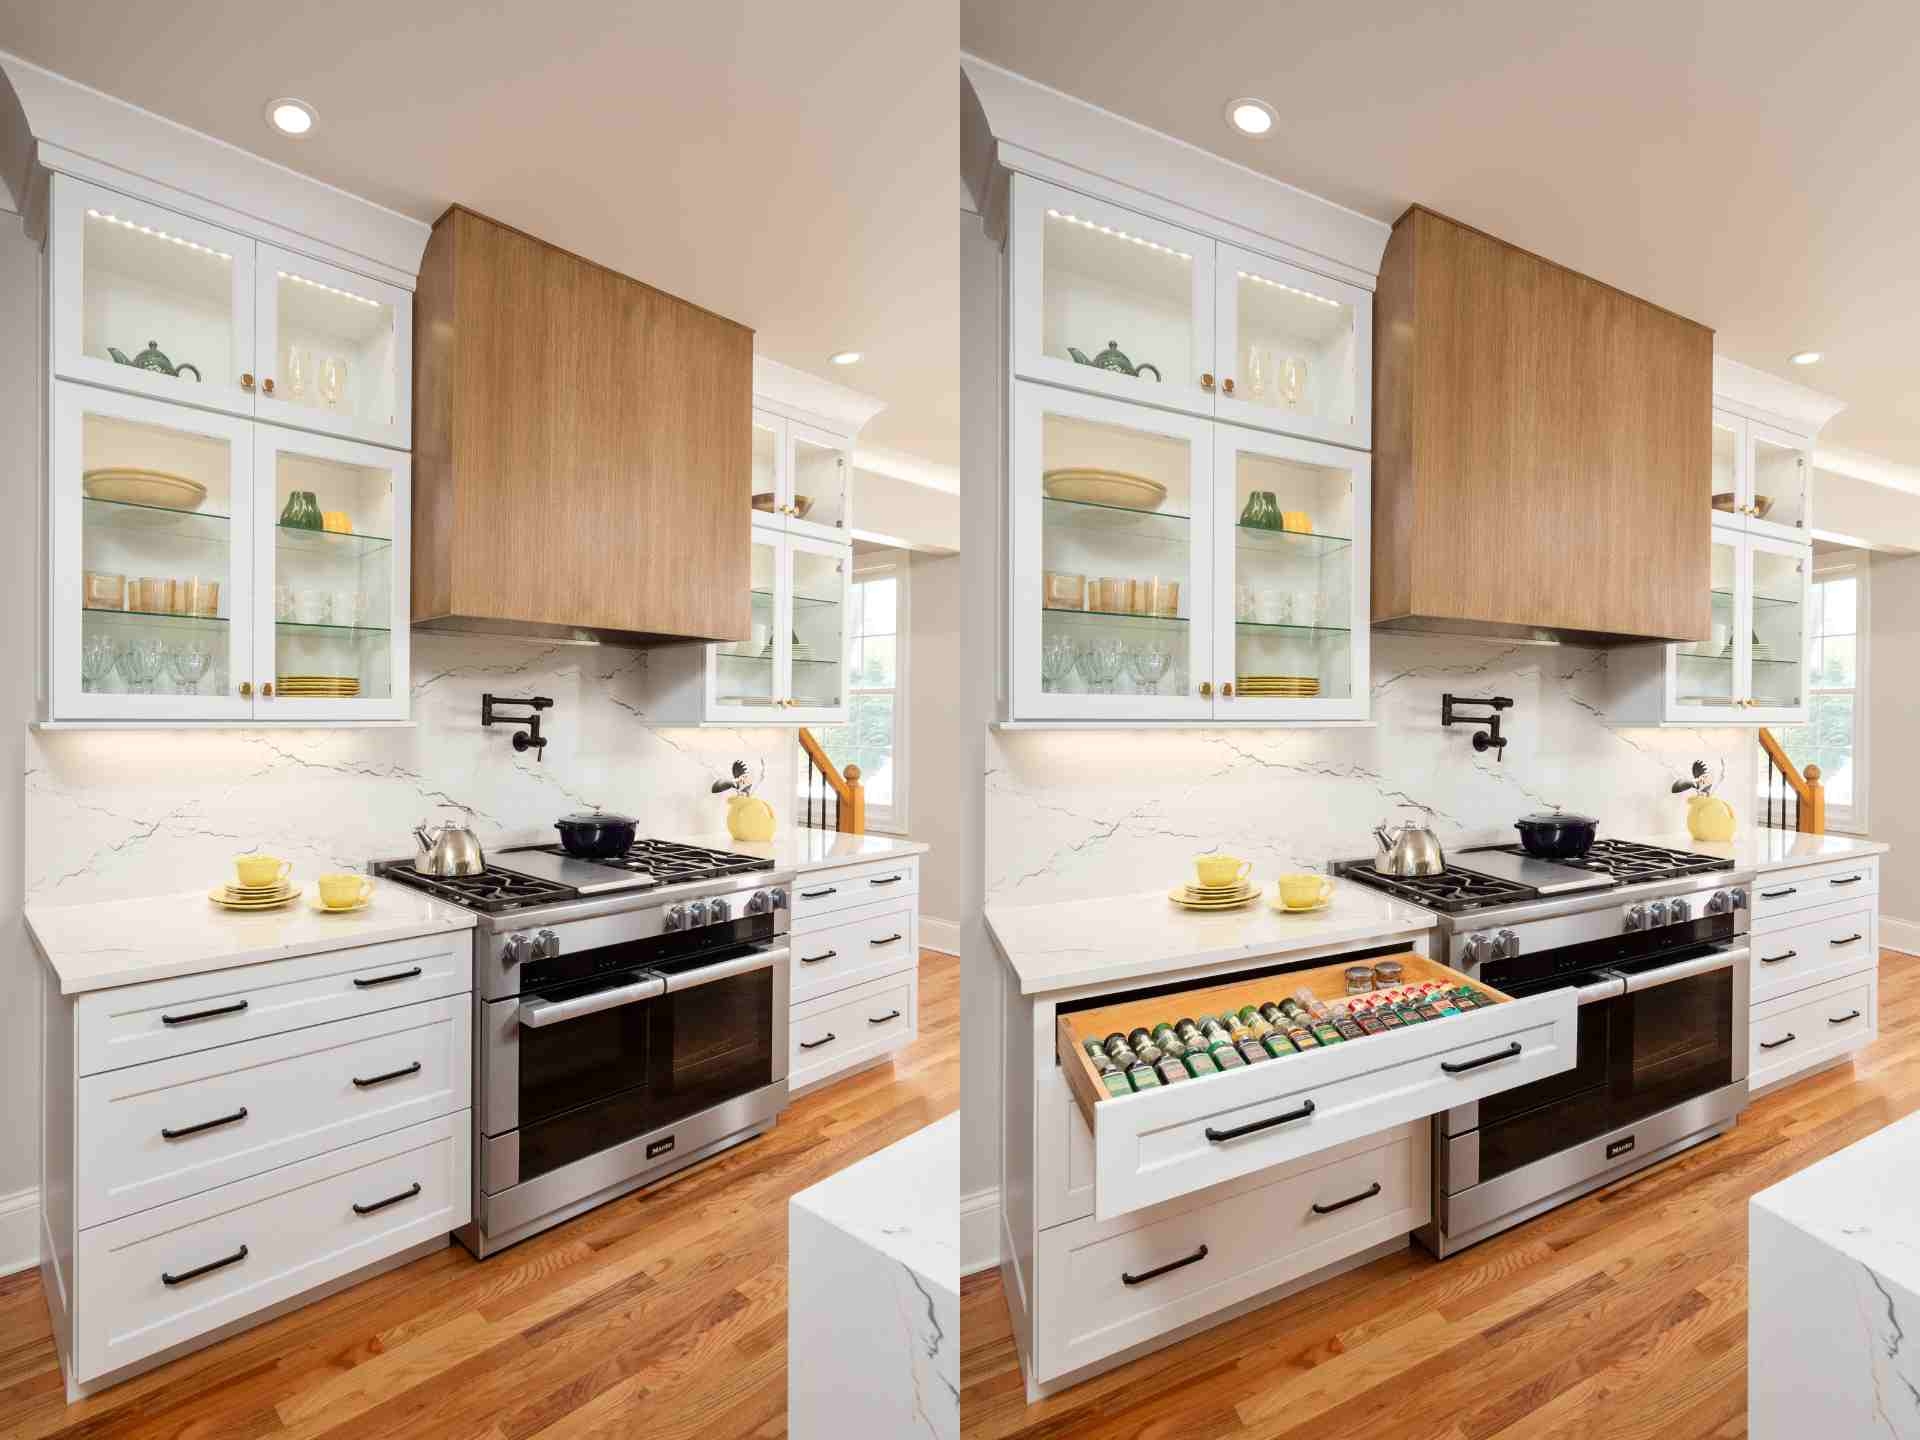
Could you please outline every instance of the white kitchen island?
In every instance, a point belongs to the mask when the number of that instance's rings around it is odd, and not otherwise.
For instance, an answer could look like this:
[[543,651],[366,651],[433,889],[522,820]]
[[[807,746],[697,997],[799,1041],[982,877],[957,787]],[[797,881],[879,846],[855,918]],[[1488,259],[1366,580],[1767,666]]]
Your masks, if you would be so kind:
[[1752,1197],[1749,1208],[1749,1297],[1748,1434],[1755,1440],[1804,1440],[1804,1436],[1920,1438],[1920,1115],[1909,1116]]

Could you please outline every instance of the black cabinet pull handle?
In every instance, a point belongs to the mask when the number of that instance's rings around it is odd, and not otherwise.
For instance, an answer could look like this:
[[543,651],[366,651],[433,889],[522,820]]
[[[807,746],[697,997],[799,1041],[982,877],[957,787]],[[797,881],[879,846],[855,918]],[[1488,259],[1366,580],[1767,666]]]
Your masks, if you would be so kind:
[[1221,1143],[1252,1133],[1309,1117],[1315,1112],[1315,1101],[1307,1100],[1298,1108],[1269,1118],[1226,1130],[1219,1130],[1208,1126],[1204,1133],[1211,1143]]
[[1797,951],[1790,950],[1776,956],[1760,956],[1761,963],[1766,964],[1778,963],[1797,957]]
[[1829,941],[1830,946],[1837,947],[1850,944],[1863,938],[1863,935],[1859,931],[1847,937],[1839,939],[1834,939]]
[[422,1184],[416,1181],[408,1190],[364,1206],[358,1203],[352,1205],[353,1212],[361,1216],[368,1215],[415,1197],[422,1192]]
[[1504,1050],[1464,1062],[1441,1062],[1442,1070],[1450,1074],[1456,1074],[1468,1071],[1509,1058],[1517,1057],[1523,1053],[1523,1048],[1520,1042],[1514,1041]]
[[1866,877],[1859,875],[1854,876],[1832,879],[1829,882],[1831,886],[1836,886],[1849,885],[1854,883],[1858,883]]
[[247,1246],[242,1244],[234,1254],[178,1274],[163,1272],[161,1277],[164,1284],[168,1286],[175,1286],[241,1261],[248,1257],[249,1251]]
[[353,1086],[365,1088],[385,1082],[415,1074],[422,1070],[422,1062],[416,1061],[407,1067],[368,1078],[352,1077]]
[[828,887],[817,890],[800,892],[802,898],[819,898],[837,893],[837,887]]
[[352,982],[356,988],[369,988],[419,976],[423,973],[421,967],[417,966],[408,970],[387,975],[365,979],[355,978]]
[[1779,890],[1760,892],[1762,898],[1779,898],[1797,893],[1797,887],[1789,887]]
[[161,1133],[164,1139],[172,1140],[192,1135],[237,1122],[247,1117],[248,1111],[246,1107],[241,1107],[233,1113],[177,1129],[162,1128]]
[[837,1038],[833,1032],[829,1032],[826,1036],[816,1041],[810,1042],[800,1042],[800,1049],[808,1050],[826,1045]]
[[880,939],[874,939],[869,941],[870,946],[878,947],[896,942],[904,938],[902,932],[896,932],[890,936]]
[[1132,1286],[1144,1283],[1174,1271],[1199,1262],[1205,1259],[1209,1253],[1208,1247],[1202,1243],[1194,1254],[1136,1275],[1123,1271],[1121,1277],[1125,1285]]
[[1785,1037],[1773,1042],[1760,1042],[1760,1048],[1764,1050],[1770,1050],[1790,1043],[1797,1038],[1793,1032],[1789,1032]]
[[1844,1024],[1861,1017],[1862,1012],[1856,1009],[1847,1015],[1835,1018],[1830,1017],[1828,1024],[1833,1025]]
[[163,1024],[171,1026],[244,1011],[248,1008],[249,1002],[244,999],[232,1004],[181,1015],[168,1015],[163,1013],[161,1017]]
[[819,963],[837,956],[837,951],[830,950],[819,955],[813,956],[800,956],[801,963],[806,964]]
[[1325,1205],[1314,1203],[1311,1207],[1314,1214],[1327,1215],[1374,1197],[1382,1192],[1382,1184],[1376,1181],[1365,1191],[1342,1200]]
[[875,1025],[884,1024],[900,1017],[902,1013],[898,1008],[880,1017],[869,1017],[869,1025]]
[[872,879],[869,882],[871,886],[882,886],[900,882],[905,877],[898,875]]

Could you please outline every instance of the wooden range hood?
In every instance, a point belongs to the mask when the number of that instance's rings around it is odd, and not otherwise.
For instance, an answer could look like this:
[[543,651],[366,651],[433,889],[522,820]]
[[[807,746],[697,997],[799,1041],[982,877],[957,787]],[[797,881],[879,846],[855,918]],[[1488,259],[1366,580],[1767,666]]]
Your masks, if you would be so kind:
[[422,628],[565,637],[583,632],[625,644],[741,640],[749,635],[752,330],[457,206],[435,223],[415,296],[415,419],[412,614]]
[[1564,639],[1586,645],[1703,639],[1709,634],[1712,330],[1415,205],[1397,221],[1379,274],[1374,313],[1375,361],[1372,612],[1378,628]]

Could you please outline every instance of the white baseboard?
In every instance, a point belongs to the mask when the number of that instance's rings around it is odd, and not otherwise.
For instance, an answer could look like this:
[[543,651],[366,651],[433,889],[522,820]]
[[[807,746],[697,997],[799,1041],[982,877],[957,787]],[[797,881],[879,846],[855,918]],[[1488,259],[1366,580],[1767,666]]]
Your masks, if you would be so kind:
[[969,1275],[998,1266],[1000,1258],[1000,1205],[997,1187],[976,1192],[961,1198],[960,1248],[962,1276]]
[[40,1256],[40,1208],[38,1188],[31,1188],[0,1197],[0,1277],[37,1266]]
[[923,948],[954,956],[960,955],[960,926],[957,922],[927,917],[923,915],[920,919],[920,943]]
[[1899,919],[1882,914],[1879,919],[1881,946],[1908,954],[1920,955],[1920,922]]

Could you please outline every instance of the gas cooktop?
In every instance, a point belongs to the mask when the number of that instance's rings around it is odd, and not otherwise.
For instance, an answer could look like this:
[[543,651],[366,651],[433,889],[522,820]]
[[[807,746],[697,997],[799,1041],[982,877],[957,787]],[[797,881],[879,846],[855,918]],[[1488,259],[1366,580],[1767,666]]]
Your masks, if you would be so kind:
[[[1458,851],[1459,864],[1449,863],[1443,873],[1432,876],[1406,877],[1382,875],[1369,860],[1334,862],[1332,872],[1443,914],[1456,914],[1544,898],[1549,890],[1473,869],[1474,855],[1531,858],[1521,845],[1485,847]],[[1597,840],[1584,857],[1551,861],[1551,865],[1604,877],[1597,884],[1584,887],[1567,887],[1588,896],[1603,895],[1618,887],[1674,879],[1735,868],[1732,860],[1620,840]]]
[[[548,856],[571,860],[561,846],[535,846],[497,851],[498,864],[490,862],[480,875],[452,877],[423,876],[406,860],[375,861],[371,872],[423,891],[462,908],[490,915],[507,913],[613,890],[641,898],[665,887],[775,869],[773,860],[665,841],[641,839],[622,856],[575,864],[600,868],[614,878],[626,871],[629,882],[602,886],[575,885],[513,868],[513,856],[538,857],[538,870],[556,870]],[[528,868],[537,868],[530,857]]]
[[[772,860],[667,841],[645,839],[637,841],[622,857],[598,859],[589,863],[650,875],[656,885],[675,884],[774,869]],[[562,846],[532,847],[542,854],[562,856],[568,854]]]

